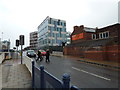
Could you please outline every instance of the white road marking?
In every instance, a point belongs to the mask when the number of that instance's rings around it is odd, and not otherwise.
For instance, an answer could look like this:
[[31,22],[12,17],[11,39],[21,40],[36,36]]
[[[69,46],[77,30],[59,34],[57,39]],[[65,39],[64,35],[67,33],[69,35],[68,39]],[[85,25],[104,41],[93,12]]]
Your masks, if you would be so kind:
[[106,78],[102,76],[100,76],[96,74],[88,72],[84,70],[73,67],[72,68],[78,71],[80,71],[91,75],[96,77],[110,81],[111,79]]

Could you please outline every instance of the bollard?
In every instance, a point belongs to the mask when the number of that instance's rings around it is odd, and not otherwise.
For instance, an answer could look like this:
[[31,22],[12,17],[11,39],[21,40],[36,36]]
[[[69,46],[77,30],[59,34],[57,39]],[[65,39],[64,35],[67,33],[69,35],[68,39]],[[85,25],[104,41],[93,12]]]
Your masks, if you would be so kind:
[[44,77],[44,66],[42,64],[40,67],[41,72],[40,70],[40,88],[43,88],[41,89],[45,88],[45,84]]
[[35,85],[34,78],[34,61],[32,61],[32,88],[36,87],[33,85]]
[[69,90],[70,86],[70,75],[66,73],[63,75],[63,87],[65,90]]

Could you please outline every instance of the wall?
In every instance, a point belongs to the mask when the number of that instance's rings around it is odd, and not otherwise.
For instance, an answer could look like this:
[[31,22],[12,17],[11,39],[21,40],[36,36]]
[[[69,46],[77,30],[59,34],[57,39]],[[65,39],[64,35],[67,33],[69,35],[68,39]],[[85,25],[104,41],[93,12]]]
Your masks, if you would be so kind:
[[109,46],[105,46],[101,47],[100,48],[99,50],[95,49],[94,48],[96,47],[89,49],[91,50],[88,50],[86,49],[90,47],[82,47],[84,48],[78,47],[65,47],[64,50],[64,55],[70,55],[79,57],[86,58],[94,60],[110,61],[120,62],[120,56],[119,58],[120,52],[120,45],[113,45]]

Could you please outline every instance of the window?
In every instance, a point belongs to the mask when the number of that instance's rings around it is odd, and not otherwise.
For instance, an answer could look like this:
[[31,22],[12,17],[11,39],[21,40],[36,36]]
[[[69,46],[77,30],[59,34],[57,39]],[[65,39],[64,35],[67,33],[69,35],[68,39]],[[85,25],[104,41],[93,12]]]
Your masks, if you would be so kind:
[[61,21],[61,25],[62,27],[62,23]]
[[53,32],[53,37],[55,37],[54,33]]
[[60,20],[58,20],[57,24],[60,25]]
[[51,17],[48,21],[49,24],[51,24]]
[[51,30],[51,28],[52,27],[48,26],[48,30]]
[[51,27],[51,30],[54,31],[54,27]]
[[92,39],[96,39],[96,34],[92,34]]
[[48,36],[51,37],[51,35],[52,34],[48,33]]
[[61,33],[62,29],[62,28],[59,29]]
[[66,23],[64,21],[64,26],[66,26]]
[[54,21],[54,25],[56,25],[56,21]]
[[57,28],[57,31],[61,30],[59,29],[61,28]]
[[106,33],[103,33],[103,38],[107,37],[106,36]]
[[64,32],[66,32],[66,28],[64,28]]
[[109,32],[107,31],[108,32],[99,33],[99,37],[100,39],[109,38]]
[[106,32],[106,38],[109,38],[109,32]]
[[103,38],[103,34],[101,33],[99,33],[99,38],[102,39]]

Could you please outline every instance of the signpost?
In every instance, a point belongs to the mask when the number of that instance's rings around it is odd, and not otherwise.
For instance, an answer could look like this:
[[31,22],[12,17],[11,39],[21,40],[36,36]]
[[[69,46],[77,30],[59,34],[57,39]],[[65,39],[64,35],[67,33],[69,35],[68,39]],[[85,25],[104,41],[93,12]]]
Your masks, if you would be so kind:
[[22,47],[24,44],[24,35],[21,35],[19,36],[20,40],[19,44],[21,45],[21,65],[22,63],[22,54],[23,52]]

